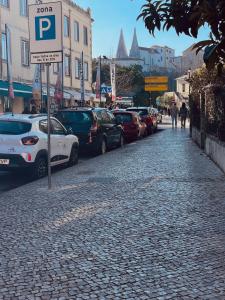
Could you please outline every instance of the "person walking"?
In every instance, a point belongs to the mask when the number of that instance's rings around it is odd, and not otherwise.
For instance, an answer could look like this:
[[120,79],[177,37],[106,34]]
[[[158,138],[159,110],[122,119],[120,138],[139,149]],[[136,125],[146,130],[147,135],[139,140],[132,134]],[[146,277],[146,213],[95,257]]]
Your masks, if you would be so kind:
[[177,121],[178,113],[178,109],[176,105],[176,103],[174,103],[170,110],[170,112],[172,120],[172,126],[174,129],[174,126],[177,127]]
[[186,122],[188,111],[186,107],[186,104],[184,103],[182,103],[182,108],[181,106],[179,114],[181,118],[181,128],[185,128],[186,126]]

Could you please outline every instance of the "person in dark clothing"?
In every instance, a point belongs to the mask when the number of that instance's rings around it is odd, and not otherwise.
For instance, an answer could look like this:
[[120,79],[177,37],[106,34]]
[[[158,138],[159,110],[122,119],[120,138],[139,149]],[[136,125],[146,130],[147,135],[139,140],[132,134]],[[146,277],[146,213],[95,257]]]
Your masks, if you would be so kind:
[[179,114],[181,118],[181,128],[185,128],[186,126],[186,121],[188,113],[188,111],[186,107],[186,104],[184,103],[182,103],[182,108],[181,106]]
[[37,110],[35,106],[32,106],[31,112],[29,113],[33,114],[37,114]]

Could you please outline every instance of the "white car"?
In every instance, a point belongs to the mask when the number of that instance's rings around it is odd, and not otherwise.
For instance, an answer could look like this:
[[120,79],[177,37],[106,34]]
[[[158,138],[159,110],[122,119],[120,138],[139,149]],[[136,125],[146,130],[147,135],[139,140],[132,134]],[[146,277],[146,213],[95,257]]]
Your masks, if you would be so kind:
[[[46,176],[47,172],[47,115],[28,115],[18,114],[14,115],[4,114],[0,116],[0,170],[11,170],[27,168],[32,171],[32,175],[36,178],[40,178]],[[78,151],[79,143],[77,137],[66,130],[64,126],[55,118],[51,118],[51,166],[54,166],[66,163],[70,165],[75,165],[78,161]]]

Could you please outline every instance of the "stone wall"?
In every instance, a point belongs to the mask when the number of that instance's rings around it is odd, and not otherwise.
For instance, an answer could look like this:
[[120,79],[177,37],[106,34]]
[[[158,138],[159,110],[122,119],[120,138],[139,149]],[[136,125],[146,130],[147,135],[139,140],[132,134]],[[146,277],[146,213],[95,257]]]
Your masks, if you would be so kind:
[[225,172],[225,142],[223,142],[219,141],[216,137],[209,135],[207,135],[206,140],[205,147],[205,151],[208,156]]

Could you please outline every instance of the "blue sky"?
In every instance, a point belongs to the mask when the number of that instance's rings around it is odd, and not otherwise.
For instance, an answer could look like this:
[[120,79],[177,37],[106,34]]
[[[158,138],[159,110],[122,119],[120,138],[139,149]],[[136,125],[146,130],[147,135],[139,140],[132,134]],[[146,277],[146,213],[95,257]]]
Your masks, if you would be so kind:
[[[90,7],[92,11],[92,16],[94,20],[93,27],[93,56],[96,57],[102,55],[111,56],[116,53],[121,27],[123,29],[128,52],[131,46],[134,28],[136,26],[139,45],[144,47],[148,47],[152,45],[166,45],[176,50],[176,55],[180,55],[183,51],[196,41],[195,39],[182,35],[179,38],[173,30],[166,32],[157,32],[154,39],[145,28],[143,20],[136,21],[136,19],[141,10],[141,6],[146,2],[143,0],[88,0],[78,0],[73,1],[84,8]],[[208,29],[202,29],[199,35],[199,40],[208,38]]]

